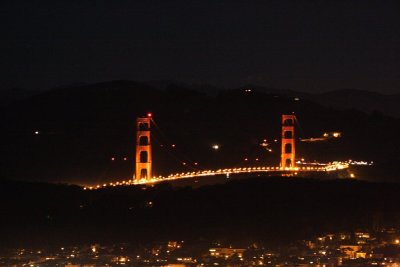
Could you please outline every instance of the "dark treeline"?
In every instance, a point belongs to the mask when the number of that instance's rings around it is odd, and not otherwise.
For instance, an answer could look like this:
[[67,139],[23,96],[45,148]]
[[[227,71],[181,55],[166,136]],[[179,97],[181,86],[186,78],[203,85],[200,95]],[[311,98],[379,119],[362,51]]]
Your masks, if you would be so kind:
[[271,246],[332,231],[375,230],[384,227],[398,226],[400,211],[397,200],[400,193],[400,186],[391,184],[365,182],[350,180],[323,180],[295,178],[262,177],[231,181],[225,184],[205,186],[194,189],[190,187],[173,187],[169,184],[160,184],[153,187],[134,186],[90,191],[85,191],[75,186],[56,185],[16,182],[1,182],[0,189],[1,224],[0,229],[2,247],[49,246],[100,242],[107,243],[126,242],[137,245],[156,240],[225,240],[244,244],[256,241]]

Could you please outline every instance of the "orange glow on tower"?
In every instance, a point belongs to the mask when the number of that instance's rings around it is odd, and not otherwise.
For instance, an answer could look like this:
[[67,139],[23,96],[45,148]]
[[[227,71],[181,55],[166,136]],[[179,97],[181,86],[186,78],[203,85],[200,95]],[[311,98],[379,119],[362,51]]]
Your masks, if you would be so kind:
[[151,120],[151,116],[147,117],[137,118],[137,125],[136,148],[136,156],[135,175],[134,180],[146,179],[152,179],[152,157],[150,131]]
[[281,154],[281,162],[280,167],[284,168],[282,169],[289,168],[294,168],[295,166],[295,145],[294,124],[296,119],[296,115],[282,115],[282,131]]

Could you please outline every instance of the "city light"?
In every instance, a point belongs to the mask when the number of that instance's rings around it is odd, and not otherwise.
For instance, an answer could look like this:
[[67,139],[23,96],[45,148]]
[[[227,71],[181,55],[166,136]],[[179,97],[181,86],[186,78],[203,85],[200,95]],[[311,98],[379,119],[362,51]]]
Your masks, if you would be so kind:
[[[134,251],[130,251],[129,244],[124,243],[118,244],[98,244],[90,246],[89,251],[86,245],[78,245],[66,247],[58,251],[54,251],[50,249],[36,250],[28,248],[24,249],[12,249],[6,254],[0,254],[1,266],[64,266],[68,267],[79,266],[160,266],[172,267],[189,266],[322,266],[382,266],[399,267],[400,260],[398,256],[389,256],[393,249],[390,245],[395,244],[396,246],[400,243],[398,239],[392,240],[389,234],[377,238],[377,233],[365,231],[361,232],[347,232],[335,231],[328,234],[320,233],[315,236],[287,244],[283,244],[278,248],[267,248],[263,246],[257,246],[253,243],[245,242],[240,245],[233,244],[228,241],[202,240],[202,247],[186,246],[185,241],[165,240],[142,244]],[[398,227],[379,231],[386,234],[399,231]],[[294,264],[288,265],[288,260]],[[346,265],[336,263],[346,262]],[[355,243],[351,242],[354,236]],[[325,262],[317,265],[316,262]],[[70,264],[71,260],[75,264]]]

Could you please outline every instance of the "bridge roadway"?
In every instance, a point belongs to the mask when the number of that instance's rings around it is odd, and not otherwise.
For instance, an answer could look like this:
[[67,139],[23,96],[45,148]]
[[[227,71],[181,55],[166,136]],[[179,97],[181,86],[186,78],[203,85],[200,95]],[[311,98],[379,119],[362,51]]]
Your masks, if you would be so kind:
[[328,164],[317,164],[314,166],[300,166],[292,168],[272,167],[263,166],[253,167],[234,168],[230,168],[214,170],[207,170],[201,171],[171,174],[165,177],[161,176],[155,177],[148,179],[122,181],[100,184],[94,186],[90,186],[84,187],[84,190],[92,190],[104,188],[109,187],[124,186],[129,185],[141,185],[152,184],[167,181],[171,181],[181,179],[185,179],[201,177],[220,175],[242,174],[245,173],[260,173],[264,172],[279,173],[283,174],[290,173],[296,174],[300,172],[329,172],[341,170],[349,168],[349,163],[335,162]]

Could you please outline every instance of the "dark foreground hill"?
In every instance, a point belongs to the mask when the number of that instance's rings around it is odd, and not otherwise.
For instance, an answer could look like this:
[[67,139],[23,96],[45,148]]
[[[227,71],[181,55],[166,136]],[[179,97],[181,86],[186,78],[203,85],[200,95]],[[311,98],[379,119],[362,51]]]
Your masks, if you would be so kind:
[[173,188],[167,184],[160,184],[154,187],[128,187],[94,191],[86,191],[74,186],[70,186],[28,183],[4,182],[0,183],[0,204],[1,210],[0,233],[3,247],[16,246],[46,246],[91,243],[106,243],[127,242],[133,244],[140,244],[157,240],[195,240],[202,239],[213,240],[222,239],[234,242],[245,242],[258,241],[268,245],[273,245],[307,237],[323,232],[338,231],[349,231],[359,229],[372,230],[384,227],[398,226],[400,222],[400,209],[398,203],[400,185],[364,182],[351,180],[332,180],[322,181],[313,179],[287,178],[271,178],[256,178],[232,181],[222,185],[207,186],[195,189],[189,187]]
[[[328,108],[311,101],[271,92],[236,90],[225,90],[209,95],[172,84],[162,89],[131,81],[114,81],[59,89],[41,93],[24,99],[2,109],[0,119],[3,126],[1,133],[0,173],[3,179],[67,182],[82,184],[94,184],[132,178],[134,164],[135,118],[152,111],[158,127],[153,127],[154,171],[157,175],[211,168],[238,167],[249,165],[277,165],[279,161],[280,145],[280,114],[295,112],[298,118],[296,137],[319,137],[325,132],[342,131],[342,138],[319,143],[298,143],[297,157],[309,161],[358,160],[373,161],[377,164],[364,173],[360,173],[359,177],[379,181],[394,181],[398,179],[400,155],[400,119],[389,117],[378,112],[366,113],[355,110],[339,110]],[[260,144],[266,138],[270,144],[273,152],[268,152]],[[219,144],[220,148],[217,152],[212,149],[212,144]]]

